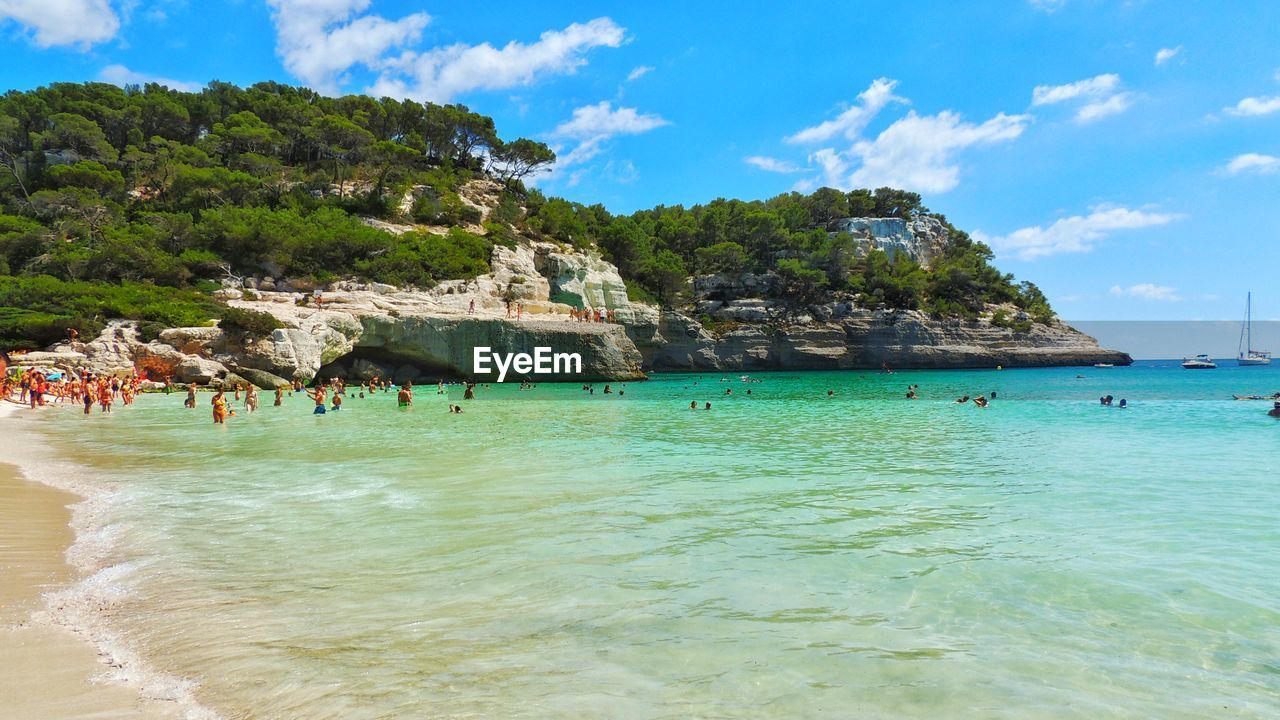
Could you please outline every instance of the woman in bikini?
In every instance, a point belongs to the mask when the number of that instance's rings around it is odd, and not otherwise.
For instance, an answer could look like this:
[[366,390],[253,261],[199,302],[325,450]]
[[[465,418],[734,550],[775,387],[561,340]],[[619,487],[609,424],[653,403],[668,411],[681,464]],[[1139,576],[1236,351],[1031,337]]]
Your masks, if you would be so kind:
[[224,424],[228,413],[228,403],[223,389],[218,388],[211,402],[213,419],[215,424]]
[[258,408],[259,396],[256,386],[250,384],[245,385],[245,406],[247,412],[254,412]]

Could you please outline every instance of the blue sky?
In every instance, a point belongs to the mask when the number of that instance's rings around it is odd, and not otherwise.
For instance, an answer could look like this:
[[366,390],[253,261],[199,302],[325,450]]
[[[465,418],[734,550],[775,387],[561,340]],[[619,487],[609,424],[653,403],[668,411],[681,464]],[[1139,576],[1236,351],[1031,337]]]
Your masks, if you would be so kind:
[[763,198],[795,188],[896,185],[921,192],[929,206],[995,247],[999,267],[1040,284],[1063,316],[1076,319],[1233,319],[1243,314],[1244,291],[1253,289],[1255,318],[1280,320],[1280,221],[1280,4],[1061,0],[960,3],[716,3],[444,3],[389,0],[155,0],[0,0],[0,39],[7,51],[0,87],[26,89],[58,80],[136,82],[159,78],[197,88],[212,78],[244,85],[266,79],[309,85],[325,92],[368,92],[464,103],[495,118],[503,137],[533,136],[558,148],[560,166],[538,184],[549,192],[623,212],[659,204],[704,202],[717,197]]

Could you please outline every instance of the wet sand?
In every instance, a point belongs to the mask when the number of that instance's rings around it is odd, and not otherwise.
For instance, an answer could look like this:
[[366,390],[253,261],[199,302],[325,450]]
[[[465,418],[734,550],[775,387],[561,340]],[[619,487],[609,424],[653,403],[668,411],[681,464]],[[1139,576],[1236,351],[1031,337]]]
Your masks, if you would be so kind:
[[[23,478],[16,467],[0,463],[0,709],[6,720],[44,720],[81,718],[147,720],[179,717],[174,709],[143,700],[135,688],[97,679],[108,669],[88,639],[50,621],[44,609],[43,594],[65,587],[77,578],[64,556],[74,538],[69,507],[80,499],[75,495]],[[14,431],[16,405],[0,402],[0,434],[0,458],[9,457],[22,434]]]

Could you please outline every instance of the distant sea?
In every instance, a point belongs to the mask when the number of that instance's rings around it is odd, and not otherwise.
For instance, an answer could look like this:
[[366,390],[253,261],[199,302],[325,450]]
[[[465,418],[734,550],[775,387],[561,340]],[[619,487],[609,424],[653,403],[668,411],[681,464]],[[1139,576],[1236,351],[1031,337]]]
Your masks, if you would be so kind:
[[[112,414],[44,413],[37,430],[95,486],[112,492],[80,534],[96,546],[95,574],[76,589],[101,642],[137,651],[151,672],[193,683],[200,703],[230,718],[1196,718],[1276,718],[1280,691],[1280,421],[1264,415],[1271,403],[1233,401],[1230,395],[1280,392],[1280,367],[1189,372],[1166,360],[1113,368],[871,373],[765,373],[751,375],[665,375],[588,394],[575,384],[484,388],[474,402],[420,387],[413,408],[399,410],[391,393],[349,398],[342,411],[316,417],[301,394],[215,428],[203,393],[197,411],[182,408],[182,394],[148,396]],[[995,393],[989,409],[953,402],[959,396]],[[1106,394],[1128,400],[1128,410],[1098,405]]]

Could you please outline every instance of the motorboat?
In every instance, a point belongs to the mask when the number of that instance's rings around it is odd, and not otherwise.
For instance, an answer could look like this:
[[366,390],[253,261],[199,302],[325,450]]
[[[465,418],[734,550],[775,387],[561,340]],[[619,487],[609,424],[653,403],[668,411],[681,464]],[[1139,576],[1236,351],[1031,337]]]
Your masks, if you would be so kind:
[[1183,358],[1181,365],[1184,369],[1217,369],[1216,363],[1206,354],[1200,354],[1190,358]]

